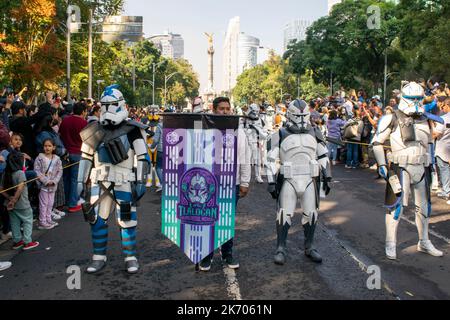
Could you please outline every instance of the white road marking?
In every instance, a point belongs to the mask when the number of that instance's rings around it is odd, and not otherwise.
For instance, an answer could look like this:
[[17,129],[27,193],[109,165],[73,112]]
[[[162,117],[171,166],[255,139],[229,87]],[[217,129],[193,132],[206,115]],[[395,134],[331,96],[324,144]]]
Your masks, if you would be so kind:
[[[450,244],[450,239],[429,228],[429,234],[430,234]],[[415,222],[403,216],[400,217],[400,218],[415,226],[416,226]]]
[[228,296],[233,300],[242,300],[240,292],[240,290],[235,270],[230,268],[226,266],[223,266],[223,270],[225,275],[227,288]]
[[[363,272],[367,273],[368,267],[366,264],[353,254],[351,250],[346,247],[343,243],[339,241],[337,237],[333,236],[323,224],[319,223],[319,224],[322,228],[323,232],[325,232],[328,236],[330,238],[334,241],[345,250],[354,261],[356,261],[359,267]],[[398,300],[402,300],[401,299],[390,287],[385,280],[381,279],[382,284],[383,282],[383,287],[394,297]]]

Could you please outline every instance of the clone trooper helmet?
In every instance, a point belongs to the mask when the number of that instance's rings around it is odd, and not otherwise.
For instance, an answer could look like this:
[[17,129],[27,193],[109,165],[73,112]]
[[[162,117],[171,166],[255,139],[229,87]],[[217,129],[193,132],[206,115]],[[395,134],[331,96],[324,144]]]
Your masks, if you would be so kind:
[[160,120],[159,111],[159,107],[156,105],[151,105],[148,109],[149,114],[148,115],[148,119],[151,121],[156,121],[156,122]]
[[200,97],[196,97],[193,102],[192,108],[192,112],[195,113],[202,113],[203,111],[203,105],[202,98]]
[[275,111],[273,107],[269,105],[266,110],[267,117],[268,116],[273,116],[275,113]]
[[399,110],[407,115],[414,115],[412,114],[420,115],[425,112],[423,105],[423,101],[425,96],[424,88],[419,84],[415,82],[402,82],[401,95],[400,102],[398,108]]
[[308,104],[303,100],[295,99],[290,104],[287,110],[286,116],[288,121],[288,127],[293,131],[303,133],[307,133],[311,129],[310,112],[310,108]]
[[100,102],[101,102],[101,108],[100,123],[103,125],[118,125],[124,121],[128,118],[128,109],[127,111],[124,98],[121,92],[117,89],[119,85],[111,85],[105,89],[105,90],[102,94]]
[[260,107],[256,104],[251,104],[249,107],[247,114],[248,118],[250,118],[252,120],[258,120],[260,115]]

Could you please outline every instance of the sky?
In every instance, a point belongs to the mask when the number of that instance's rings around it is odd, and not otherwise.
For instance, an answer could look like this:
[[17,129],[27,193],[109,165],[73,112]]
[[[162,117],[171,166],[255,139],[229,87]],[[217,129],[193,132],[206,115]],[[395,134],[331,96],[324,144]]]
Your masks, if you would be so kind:
[[274,49],[276,53],[282,54],[283,46],[283,30],[286,23],[296,19],[304,19],[313,21],[327,13],[327,0],[125,0],[123,15],[130,15],[143,16],[144,37],[148,37],[154,34],[162,33],[166,30],[176,33],[181,34],[184,39],[184,57],[192,64],[195,71],[199,74],[200,86],[200,92],[205,91],[207,84],[207,49],[208,43],[204,32],[214,33],[214,45],[215,49],[214,62],[214,83],[217,93],[222,89],[222,58],[223,44],[229,20],[236,16],[240,16],[241,32],[259,38],[262,46]]

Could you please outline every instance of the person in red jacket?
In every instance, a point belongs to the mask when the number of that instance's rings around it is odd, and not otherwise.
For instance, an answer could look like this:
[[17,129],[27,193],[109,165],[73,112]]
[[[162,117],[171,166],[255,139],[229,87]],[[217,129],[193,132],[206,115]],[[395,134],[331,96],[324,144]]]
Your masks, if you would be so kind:
[[[76,103],[73,108],[73,114],[64,118],[60,126],[59,131],[62,140],[67,150],[68,150],[70,163],[78,163],[81,159],[81,149],[82,141],[79,133],[87,126],[88,122],[85,120],[87,115],[87,106],[83,103]],[[76,212],[81,210],[81,206],[79,203],[79,197],[77,193],[77,179],[79,166],[78,164],[65,169],[63,174],[64,182],[65,195],[69,212]]]

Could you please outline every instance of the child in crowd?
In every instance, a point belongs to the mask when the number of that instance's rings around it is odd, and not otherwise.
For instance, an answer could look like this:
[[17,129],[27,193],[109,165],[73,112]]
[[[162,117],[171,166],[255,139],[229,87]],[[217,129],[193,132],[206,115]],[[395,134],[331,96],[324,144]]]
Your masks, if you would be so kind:
[[33,160],[30,156],[25,153],[21,153],[21,148],[23,144],[23,138],[22,134],[13,132],[11,136],[11,139],[9,151],[14,150],[20,152],[24,157],[23,165],[22,167],[25,173],[27,179],[32,180],[30,179],[36,178],[36,175],[34,171],[28,169],[33,167]]
[[56,146],[55,142],[52,139],[48,138],[43,141],[43,147],[44,153],[39,154],[35,161],[34,170],[36,171],[38,178],[38,184],[40,188],[39,199],[39,209],[40,213],[39,218],[39,229],[51,229],[59,225],[52,220],[52,211],[54,203],[56,190],[63,173],[62,163],[59,157],[55,154]]
[[[38,246],[39,242],[32,241],[33,213],[28,197],[28,190],[25,183],[26,179],[25,173],[23,169],[25,158],[23,154],[13,149],[8,155],[4,181],[4,189],[15,187],[7,192],[1,193],[6,199],[5,204],[10,216],[10,222],[14,244],[13,245],[13,249],[17,250],[23,248],[23,250],[27,250],[32,249]],[[24,229],[22,234],[21,227]]]

